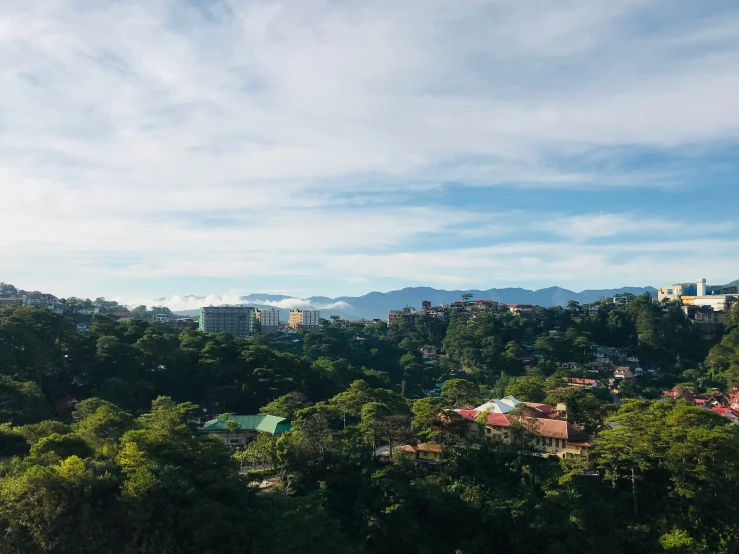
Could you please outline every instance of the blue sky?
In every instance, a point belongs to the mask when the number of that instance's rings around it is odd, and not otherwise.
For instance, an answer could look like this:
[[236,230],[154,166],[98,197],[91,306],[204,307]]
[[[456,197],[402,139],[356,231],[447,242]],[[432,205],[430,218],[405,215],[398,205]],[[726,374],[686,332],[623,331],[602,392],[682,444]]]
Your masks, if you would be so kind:
[[739,71],[739,6],[733,1],[651,0],[532,0],[524,2],[469,0],[328,1],[154,0],[123,2],[68,0],[38,3],[4,0],[0,12],[0,280],[61,295],[106,296],[137,303],[168,296],[171,306],[184,307],[188,293],[224,300],[254,292],[338,296],[419,285],[443,288],[542,287],[557,285],[573,289],[652,285],[705,278],[718,284],[739,278]]

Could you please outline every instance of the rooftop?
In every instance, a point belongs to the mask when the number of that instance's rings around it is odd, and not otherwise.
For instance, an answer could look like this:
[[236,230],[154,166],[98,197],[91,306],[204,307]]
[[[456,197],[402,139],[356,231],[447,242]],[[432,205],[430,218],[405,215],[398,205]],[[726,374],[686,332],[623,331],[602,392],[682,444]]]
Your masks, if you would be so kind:
[[280,434],[289,431],[291,427],[291,423],[284,418],[276,416],[263,414],[253,415],[238,415],[230,414],[226,417],[220,417],[209,421],[204,424],[203,432],[219,432],[229,430],[227,425],[229,421],[235,421],[242,431],[258,431],[270,433],[274,435]]

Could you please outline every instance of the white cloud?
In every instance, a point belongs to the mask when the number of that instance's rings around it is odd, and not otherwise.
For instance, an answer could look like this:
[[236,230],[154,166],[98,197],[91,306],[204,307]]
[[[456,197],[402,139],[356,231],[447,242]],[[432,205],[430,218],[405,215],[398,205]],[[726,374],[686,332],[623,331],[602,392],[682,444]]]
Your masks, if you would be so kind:
[[[732,69],[739,49],[739,11],[696,17],[689,2],[620,0],[596,4],[582,0],[534,0],[530,2],[417,0],[337,3],[317,0],[299,2],[237,1],[183,3],[172,0],[34,3],[7,0],[0,5],[0,179],[0,258],[5,279],[67,283],[93,274],[96,280],[181,277],[284,278],[271,286],[290,288],[300,279],[339,269],[338,281],[360,285],[381,277],[428,281],[443,285],[478,283],[484,279],[591,279],[619,277],[636,266],[604,259],[624,255],[617,245],[586,248],[578,243],[629,236],[685,236],[689,227],[652,207],[636,215],[595,210],[579,215],[506,210],[504,196],[487,206],[458,207],[430,202],[447,181],[483,187],[511,184],[546,189],[669,188],[679,183],[679,169],[632,168],[626,173],[610,149],[649,147],[671,152],[739,139],[739,78]],[[458,251],[495,256],[522,245],[531,250],[510,255],[500,266],[486,260],[458,260]],[[690,226],[691,232],[703,237],[734,227],[720,221]],[[513,235],[545,231],[562,239],[553,247]],[[645,29],[638,23],[643,16],[663,22],[658,29]],[[581,167],[560,161],[570,156],[598,162]],[[551,262],[548,247],[574,255]],[[721,263],[739,269],[731,253]]]

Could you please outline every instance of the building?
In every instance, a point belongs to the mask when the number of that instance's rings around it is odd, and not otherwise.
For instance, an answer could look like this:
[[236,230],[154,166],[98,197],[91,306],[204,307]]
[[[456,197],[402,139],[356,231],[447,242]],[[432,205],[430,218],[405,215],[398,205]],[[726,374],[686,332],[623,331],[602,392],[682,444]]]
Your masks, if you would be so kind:
[[320,330],[320,310],[300,309],[290,311],[288,326],[290,329],[314,332]]
[[515,409],[521,402],[511,395],[509,395],[501,399],[495,398],[473,409],[480,413],[486,411],[490,411],[491,413],[506,414]]
[[684,304],[691,305],[705,305],[699,302],[695,302],[696,298],[703,299],[707,297],[712,297],[726,295],[737,296],[737,288],[733,286],[732,287],[716,286],[706,286],[706,278],[701,278],[695,283],[687,283],[672,285],[661,287],[658,291],[658,301],[666,300],[673,301],[679,301]]
[[[525,436],[529,437],[538,451],[539,456],[556,456],[560,458],[569,458],[582,456],[587,458],[591,444],[591,437],[566,421],[534,416],[528,416],[521,412],[515,412],[507,414],[488,413],[484,429],[484,436],[486,440],[499,441],[504,444],[510,444],[515,441],[514,426],[522,426]],[[480,424],[477,419],[482,412],[476,410],[455,410],[467,426],[467,435],[475,437],[480,435]]]
[[389,312],[387,321],[388,325],[399,325],[405,322],[411,325],[414,324],[416,318],[424,313],[411,307],[406,307],[401,310],[392,310]]
[[617,294],[613,297],[612,302],[617,308],[626,306],[636,298],[635,294],[627,293],[623,293],[621,294]]
[[22,299],[15,297],[0,297],[0,310],[4,307],[12,305],[21,306],[22,304]]
[[614,370],[613,377],[616,379],[630,380],[634,379],[635,375],[633,371],[627,366],[619,366]]
[[275,436],[290,431],[291,423],[284,418],[276,416],[263,414],[253,415],[242,415],[228,414],[206,422],[203,427],[203,432],[214,434],[227,445],[234,446],[244,446],[253,440],[259,432],[268,433]]
[[156,323],[168,323],[170,320],[169,314],[165,313],[157,313],[153,315],[153,321]]
[[532,315],[536,313],[537,305],[521,304],[509,304],[507,307],[510,312],[517,316],[528,315]]
[[195,319],[191,318],[179,318],[169,323],[178,329],[192,329],[194,330],[198,328],[198,323]]
[[422,443],[416,446],[410,445],[405,445],[401,447],[401,451],[411,454],[414,461],[432,464],[440,464],[442,456],[442,445],[431,443]]
[[201,331],[212,333],[226,332],[236,337],[249,337],[254,333],[256,325],[256,312],[254,308],[241,306],[237,307],[219,306],[209,306],[200,309],[199,327]]
[[567,377],[562,378],[563,383],[569,386],[584,388],[599,388],[599,381],[593,379],[583,378]]
[[278,331],[280,321],[279,310],[274,308],[269,308],[267,309],[262,309],[258,310],[258,317],[260,324],[262,333],[274,333]]
[[427,359],[434,359],[438,358],[439,353],[439,349],[434,345],[424,345],[419,348],[419,351],[421,354],[422,359],[426,360]]

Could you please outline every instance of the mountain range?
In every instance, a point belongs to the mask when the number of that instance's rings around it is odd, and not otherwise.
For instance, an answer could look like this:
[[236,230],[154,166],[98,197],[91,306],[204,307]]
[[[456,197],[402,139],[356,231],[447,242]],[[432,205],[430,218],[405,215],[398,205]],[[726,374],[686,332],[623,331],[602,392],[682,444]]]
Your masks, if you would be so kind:
[[[620,293],[642,294],[647,292],[656,297],[657,289],[650,287],[625,287],[617,289],[587,290],[576,292],[559,287],[552,287],[536,290],[531,290],[520,288],[508,288],[481,290],[443,290],[426,287],[413,287],[384,293],[373,292],[357,297],[345,296],[334,298],[316,296],[303,299],[284,295],[252,294],[239,297],[239,302],[228,304],[250,306],[261,309],[268,308],[279,308],[281,320],[287,320],[289,309],[302,308],[312,308],[321,310],[323,317],[337,315],[345,319],[385,319],[389,311],[407,306],[415,307],[420,309],[422,301],[429,300],[433,305],[448,304],[461,299],[463,294],[472,294],[474,299],[487,299],[506,304],[534,304],[545,307],[565,306],[571,299],[583,304]],[[198,314],[198,310],[180,310],[179,314],[193,316]],[[199,297],[188,297],[189,302],[195,300]]]

